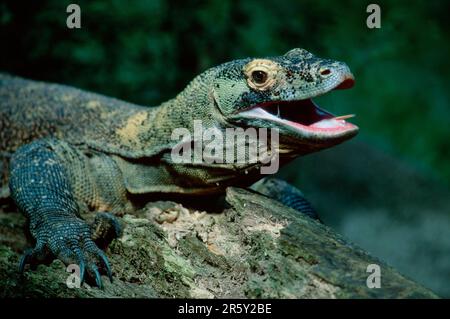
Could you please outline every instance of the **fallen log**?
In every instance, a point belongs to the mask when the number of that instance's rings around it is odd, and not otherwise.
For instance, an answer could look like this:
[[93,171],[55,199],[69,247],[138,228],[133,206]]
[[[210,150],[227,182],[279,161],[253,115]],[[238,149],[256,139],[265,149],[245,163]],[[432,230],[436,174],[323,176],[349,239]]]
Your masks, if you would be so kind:
[[[105,288],[101,290],[86,283],[79,288],[68,288],[66,282],[69,274],[62,263],[56,259],[50,266],[41,265],[35,270],[29,270],[21,277],[17,272],[17,264],[25,243],[23,232],[24,218],[16,212],[1,212],[0,217],[0,296],[5,297],[167,297],[190,298],[437,298],[434,293],[400,274],[396,270],[347,241],[330,228],[271,199],[247,190],[229,187],[226,194],[226,207],[221,213],[210,213],[193,210],[172,202],[154,202],[132,215],[126,215],[120,219],[124,225],[123,235],[111,242],[106,251],[112,265],[115,282],[111,283],[104,277]],[[367,284],[367,266],[375,263],[381,268],[380,288],[369,288]]]

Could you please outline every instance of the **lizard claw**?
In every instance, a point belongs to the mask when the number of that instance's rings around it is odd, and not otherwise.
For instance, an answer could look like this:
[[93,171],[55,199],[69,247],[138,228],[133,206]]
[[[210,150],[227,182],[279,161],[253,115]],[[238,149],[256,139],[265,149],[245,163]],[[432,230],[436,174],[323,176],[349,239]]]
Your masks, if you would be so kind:
[[85,277],[85,270],[86,270],[84,261],[81,261],[79,265],[80,269],[80,285],[82,285],[84,281]]
[[33,264],[40,260],[43,260],[48,253],[47,253],[43,244],[42,243],[38,243],[34,248],[27,249],[22,256],[19,262],[19,266],[18,269],[19,273],[23,274],[26,265],[29,264]]
[[[91,238],[91,231],[89,226],[81,219],[74,219],[60,224],[58,223],[46,224],[41,233],[38,229],[36,235],[38,242],[35,248],[27,250],[22,257],[19,263],[19,271],[23,272],[27,264],[33,265],[38,263],[46,257],[50,255],[55,256],[67,265],[72,264],[78,264],[80,273],[80,283],[84,283],[87,273],[90,278],[95,280],[95,284],[100,288],[103,288],[99,267],[105,271],[112,283],[112,271],[108,259],[105,254],[94,242]],[[65,225],[70,223],[70,229]]]
[[33,249],[27,249],[21,257],[20,261],[19,262],[19,267],[18,269],[19,273],[23,273],[24,271],[25,266],[28,262],[28,261],[33,253]]
[[113,282],[112,271],[108,260],[104,252],[99,249],[98,252],[99,255],[104,265],[109,279],[111,283]]
[[101,289],[103,289],[103,285],[102,281],[101,276],[98,269],[96,265],[92,264],[90,267],[90,269],[95,275],[95,279],[97,286]]

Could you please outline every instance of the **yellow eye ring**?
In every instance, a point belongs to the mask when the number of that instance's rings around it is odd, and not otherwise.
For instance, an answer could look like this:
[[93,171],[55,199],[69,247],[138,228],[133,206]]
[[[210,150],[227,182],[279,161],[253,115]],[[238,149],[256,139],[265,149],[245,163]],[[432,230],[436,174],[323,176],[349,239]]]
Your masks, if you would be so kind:
[[243,70],[246,77],[248,85],[252,88],[256,90],[263,91],[273,87],[276,82],[276,78],[279,67],[275,62],[265,59],[255,59],[250,62],[245,66]]

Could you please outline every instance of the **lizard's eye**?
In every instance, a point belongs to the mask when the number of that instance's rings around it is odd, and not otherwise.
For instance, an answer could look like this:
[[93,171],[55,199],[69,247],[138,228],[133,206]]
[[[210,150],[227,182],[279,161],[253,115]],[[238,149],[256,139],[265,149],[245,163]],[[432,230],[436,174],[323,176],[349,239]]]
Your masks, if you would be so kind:
[[263,91],[267,90],[271,88],[276,84],[277,80],[277,76],[279,68],[280,68],[278,64],[270,60],[266,59],[256,59],[251,61],[246,65],[245,65],[243,70],[246,77],[248,85],[252,88],[256,90]]
[[253,82],[257,84],[262,84],[266,82],[268,77],[267,73],[263,71],[259,70],[255,71],[253,71],[251,75]]

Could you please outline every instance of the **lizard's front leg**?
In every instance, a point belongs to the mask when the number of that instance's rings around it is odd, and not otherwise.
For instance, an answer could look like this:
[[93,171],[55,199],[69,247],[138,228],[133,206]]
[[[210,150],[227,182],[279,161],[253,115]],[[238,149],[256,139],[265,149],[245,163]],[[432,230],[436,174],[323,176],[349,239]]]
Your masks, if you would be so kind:
[[102,250],[97,247],[91,237],[91,227],[79,217],[79,207],[72,190],[70,174],[70,166],[67,157],[71,152],[71,147],[67,144],[54,139],[45,139],[33,142],[18,149],[11,159],[9,184],[12,197],[18,207],[29,219],[30,231],[36,242],[35,247],[26,251],[20,262],[19,269],[22,273],[26,264],[35,264],[50,256],[57,257],[66,264],[79,264],[81,281],[82,283],[86,272],[94,277],[98,286],[103,287],[98,267],[104,267],[111,280],[111,270],[107,258]]

